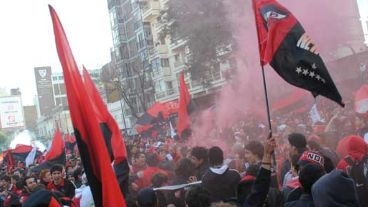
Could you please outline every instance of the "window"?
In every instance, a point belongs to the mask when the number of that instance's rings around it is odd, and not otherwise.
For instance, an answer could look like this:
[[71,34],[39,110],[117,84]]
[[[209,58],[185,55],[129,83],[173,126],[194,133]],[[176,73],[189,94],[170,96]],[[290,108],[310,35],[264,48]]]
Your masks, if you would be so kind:
[[169,67],[169,60],[167,58],[163,58],[162,57],[161,62],[162,67]]
[[166,87],[168,90],[173,89],[173,85],[172,81],[167,81],[166,83]]
[[59,80],[64,80],[63,76],[59,76],[58,79]]
[[143,33],[139,33],[137,36],[138,46],[139,50],[140,49],[144,47],[144,42]]
[[62,104],[62,98],[56,98],[56,106],[58,106]]
[[156,82],[155,85],[155,91],[157,92],[161,92],[161,90],[159,82]]
[[53,77],[52,78],[53,81],[57,81],[57,77],[55,76]]
[[159,72],[161,67],[160,60],[159,58],[156,58],[152,60],[151,63],[152,67],[152,71],[155,73],[158,73]]
[[162,45],[166,44],[165,37],[162,35],[160,38],[160,42]]
[[67,106],[68,105],[67,102],[67,98],[66,97],[62,97],[62,104],[63,106]]
[[53,86],[54,90],[54,94],[57,95],[61,94],[60,93],[60,91],[58,85],[59,84],[54,84]]
[[60,93],[61,95],[66,94],[65,88],[65,84],[63,83],[61,84],[60,85]]
[[179,54],[175,54],[174,58],[175,56],[175,61],[178,62],[182,61],[180,59],[180,55]]
[[111,26],[114,27],[117,23],[117,17],[115,9],[112,9],[110,13],[110,18]]

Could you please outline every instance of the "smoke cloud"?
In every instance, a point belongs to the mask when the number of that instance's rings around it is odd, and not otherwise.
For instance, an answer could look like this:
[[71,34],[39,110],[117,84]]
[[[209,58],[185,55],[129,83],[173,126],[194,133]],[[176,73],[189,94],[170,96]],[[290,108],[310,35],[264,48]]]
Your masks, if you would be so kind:
[[[220,140],[228,140],[233,134],[225,133],[222,130],[233,126],[241,120],[249,120],[255,118],[257,122],[267,125],[266,110],[261,68],[259,62],[258,43],[255,26],[254,17],[250,0],[225,0],[224,3],[227,10],[228,18],[231,23],[233,30],[233,34],[237,44],[234,52],[237,62],[237,69],[233,79],[222,89],[219,97],[216,101],[214,109],[210,109],[200,114],[193,126],[193,135],[192,144],[207,146],[211,146],[220,143],[225,146],[227,141]],[[347,55],[359,52],[365,50],[363,35],[359,20],[359,15],[356,2],[355,0],[310,0],[306,1],[284,0],[278,1],[295,15],[318,47],[321,55],[324,60],[333,79],[338,78],[334,67],[328,63],[341,56],[342,52]],[[265,68],[270,104],[276,102],[279,98],[288,94],[296,88],[283,81],[268,65]],[[319,96],[318,99],[324,99]],[[311,95],[310,99],[314,100]]]

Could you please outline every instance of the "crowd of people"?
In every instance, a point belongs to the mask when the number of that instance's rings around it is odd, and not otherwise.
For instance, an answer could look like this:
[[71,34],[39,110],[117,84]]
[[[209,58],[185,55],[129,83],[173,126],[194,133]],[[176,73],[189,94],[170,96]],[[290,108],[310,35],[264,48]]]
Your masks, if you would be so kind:
[[[214,136],[213,141],[206,146],[189,146],[186,141],[168,136],[153,138],[126,138],[126,144],[130,169],[129,175],[128,190],[124,196],[128,207],[155,207],[260,206],[285,206],[289,207],[310,206],[368,206],[368,165],[367,129],[368,118],[364,115],[355,114],[349,105],[344,109],[336,108],[332,105],[323,107],[320,112],[325,121],[312,123],[307,114],[277,116],[272,122],[273,126],[272,135],[266,125],[251,118],[237,122],[227,129],[222,129],[220,135]],[[32,170],[35,166],[25,167],[21,165],[10,170],[3,163],[0,178],[0,206],[42,206],[34,203],[49,203],[53,200],[65,206],[93,206],[92,195],[78,154],[70,153],[67,157],[65,165],[56,165],[38,172]],[[226,142],[226,146],[213,146],[219,137]],[[52,199],[39,199],[48,192]]]

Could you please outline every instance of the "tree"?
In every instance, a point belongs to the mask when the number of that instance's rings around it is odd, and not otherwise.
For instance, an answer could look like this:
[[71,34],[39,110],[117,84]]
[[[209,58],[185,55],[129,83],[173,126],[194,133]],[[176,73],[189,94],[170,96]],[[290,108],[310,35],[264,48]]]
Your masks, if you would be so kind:
[[168,9],[162,12],[161,21],[166,27],[161,34],[161,38],[163,36],[170,35],[171,40],[175,45],[175,41],[182,40],[186,41],[186,45],[190,51],[188,57],[188,66],[193,78],[198,79],[209,79],[209,75],[214,72],[219,71],[219,66],[221,61],[231,50],[234,45],[234,40],[232,34],[230,21],[228,21],[224,5],[222,0],[170,0],[168,3]]
[[[153,85],[146,74],[150,72],[146,69],[139,69],[135,67],[132,67],[132,72],[135,74],[128,74],[122,75],[121,72],[114,64],[111,63],[107,65],[107,67],[103,68],[101,75],[101,81],[104,83],[106,91],[108,102],[114,102],[123,99],[128,106],[131,112],[131,115],[138,119],[140,110],[137,108],[139,104],[143,111],[146,111],[149,103],[148,97],[152,94],[152,90],[148,89]],[[133,88],[132,85],[136,85]],[[137,102],[136,97],[138,100]]]

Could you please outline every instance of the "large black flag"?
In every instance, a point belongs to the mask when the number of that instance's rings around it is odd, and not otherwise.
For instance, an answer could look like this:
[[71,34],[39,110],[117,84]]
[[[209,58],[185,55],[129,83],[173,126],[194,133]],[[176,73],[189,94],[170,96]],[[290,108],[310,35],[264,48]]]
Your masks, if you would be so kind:
[[284,80],[293,85],[310,91],[314,97],[321,95],[326,97],[336,102],[342,106],[344,106],[342,99],[332,79],[329,74],[323,61],[319,55],[316,45],[312,41],[296,18],[284,7],[274,0],[253,0],[254,9],[258,34],[261,63],[263,65],[269,63]]

